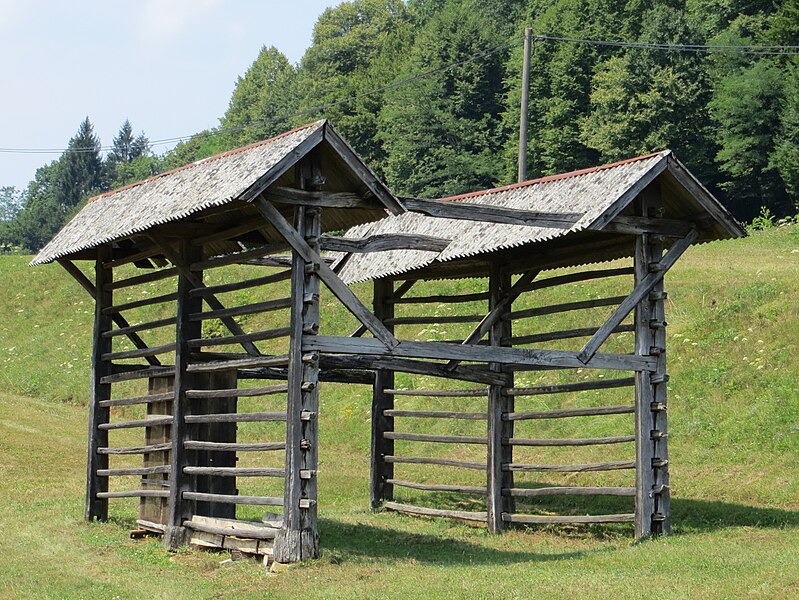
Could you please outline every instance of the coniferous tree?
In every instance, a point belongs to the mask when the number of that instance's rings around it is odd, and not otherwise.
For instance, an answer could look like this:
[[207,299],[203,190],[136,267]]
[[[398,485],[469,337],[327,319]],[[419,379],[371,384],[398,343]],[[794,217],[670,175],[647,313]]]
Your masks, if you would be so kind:
[[93,126],[87,116],[81,124],[77,133],[70,140],[66,151],[59,161],[57,193],[56,200],[63,209],[65,214],[75,207],[85,198],[101,189],[102,181],[102,161],[100,155],[100,141],[94,133]]

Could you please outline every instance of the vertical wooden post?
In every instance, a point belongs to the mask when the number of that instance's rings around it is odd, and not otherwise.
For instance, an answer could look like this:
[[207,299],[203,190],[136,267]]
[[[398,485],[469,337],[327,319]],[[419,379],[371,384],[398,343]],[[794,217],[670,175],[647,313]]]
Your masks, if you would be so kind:
[[[512,446],[504,441],[513,436],[513,422],[502,420],[503,413],[513,412],[513,397],[507,395],[507,388],[513,386],[513,373],[507,373],[504,385],[491,385],[489,389],[488,402],[487,498],[487,518],[488,528],[491,533],[497,533],[504,529],[503,513],[513,513],[513,498],[502,494],[503,488],[513,488],[513,474],[509,471],[503,471],[503,466],[512,462]],[[509,293],[511,286],[510,275],[502,272],[499,263],[492,262],[489,273],[489,310],[493,310]],[[511,321],[499,318],[489,331],[489,343],[493,346],[505,345],[511,336]],[[497,373],[502,371],[502,365],[492,363],[489,368]],[[505,313],[511,312],[511,305],[507,305]]]
[[[665,312],[664,301],[666,297],[662,280],[651,293],[637,305],[635,312],[635,349],[636,355],[657,356],[657,368],[655,372],[636,372],[636,503],[635,536],[639,539],[655,534],[668,532],[670,525],[670,516],[666,405],[667,394]],[[634,261],[636,283],[647,275],[662,258],[663,249],[662,241],[655,235],[643,234],[637,237]],[[651,216],[662,208],[657,188],[650,188],[640,199],[642,216]]]
[[[190,361],[190,350],[187,343],[188,339],[201,337],[202,321],[189,321],[189,314],[202,311],[202,297],[191,297],[190,292],[193,286],[187,277],[181,273],[178,280],[174,398],[173,405],[173,419],[171,429],[171,442],[169,516],[163,540],[165,546],[171,550],[187,543],[187,532],[182,522],[190,520],[194,512],[194,501],[183,500],[183,492],[194,491],[195,477],[183,474],[183,468],[189,464],[194,464],[193,451],[184,450],[184,441],[191,437],[189,429],[184,420],[185,415],[192,412],[191,402],[186,398],[186,390],[191,388],[192,375],[186,371]],[[192,246],[186,241],[182,241],[179,250],[180,258],[188,264],[198,261],[201,256],[201,249]],[[193,274],[198,278],[202,279],[202,272]]]
[[[319,362],[318,353],[302,354],[302,336],[318,334],[319,322],[319,297],[320,285],[317,273],[319,266],[305,261],[297,252],[293,250],[291,288],[292,297],[288,381],[288,401],[283,525],[274,542],[274,556],[276,561],[286,563],[318,557],[317,500],[318,429],[318,384]],[[297,207],[295,215],[295,226],[314,250],[318,252],[321,226],[321,211],[317,208]]]
[[[384,457],[394,455],[394,441],[384,437],[384,433],[394,431],[394,419],[384,415],[384,410],[394,409],[394,396],[386,394],[384,390],[394,388],[395,376],[393,371],[380,369],[376,371],[373,387],[372,410],[370,487],[370,507],[373,512],[379,510],[381,500],[393,500],[393,485],[385,482],[393,477],[393,463],[387,463]],[[382,321],[393,335],[394,331],[394,324],[385,324],[386,320],[394,317],[394,304],[387,302],[393,295],[394,285],[392,281],[377,278],[374,282],[373,308],[375,316]]]
[[88,431],[87,482],[85,516],[87,520],[108,520],[108,500],[97,498],[97,493],[108,491],[108,477],[97,477],[97,469],[108,469],[108,455],[99,455],[97,449],[108,447],[108,430],[100,430],[99,425],[110,422],[110,410],[99,406],[100,401],[110,399],[111,393],[111,385],[100,380],[112,372],[111,361],[102,361],[102,355],[112,351],[112,338],[103,338],[102,333],[111,330],[112,324],[110,316],[103,314],[103,308],[113,305],[113,292],[105,288],[107,284],[111,283],[113,275],[112,269],[104,267],[103,262],[111,259],[111,245],[103,245],[98,248],[95,266],[95,279],[96,293],[92,359],[92,384],[89,410]]

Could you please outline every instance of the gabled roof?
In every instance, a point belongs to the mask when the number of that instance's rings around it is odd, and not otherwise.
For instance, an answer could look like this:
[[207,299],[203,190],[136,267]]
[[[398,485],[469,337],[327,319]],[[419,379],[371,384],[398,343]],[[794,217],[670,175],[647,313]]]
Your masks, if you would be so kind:
[[42,249],[31,265],[45,264],[81,251],[126,238],[163,224],[179,221],[207,209],[238,201],[252,200],[312,150],[321,145],[341,159],[361,187],[365,188],[391,212],[398,213],[405,209],[337,133],[328,121],[320,120],[261,142],[220,154],[92,198],[80,212]]
[[566,237],[574,238],[573,243],[591,239],[593,247],[582,256],[576,256],[567,264],[582,264],[611,259],[630,254],[628,250],[619,250],[619,239],[604,234],[608,241],[607,248],[595,243],[596,232],[602,232],[612,220],[625,211],[642,190],[657,180],[663,193],[668,218],[699,222],[700,241],[744,236],[745,231],[722,205],[667,150],[599,167],[550,176],[522,183],[440,199],[448,201],[544,212],[577,213],[582,215],[571,227],[563,229],[544,227],[502,224],[432,217],[410,212],[354,227],[344,235],[348,238],[360,238],[384,234],[416,234],[452,240],[443,251],[394,250],[367,254],[352,254],[340,261],[339,274],[346,283],[353,283],[437,267],[437,264],[480,259],[482,255],[500,251],[533,252]]

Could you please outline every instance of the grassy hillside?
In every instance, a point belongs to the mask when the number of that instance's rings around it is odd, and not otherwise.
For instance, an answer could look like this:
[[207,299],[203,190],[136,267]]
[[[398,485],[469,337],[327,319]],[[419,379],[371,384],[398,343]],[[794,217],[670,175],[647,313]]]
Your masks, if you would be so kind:
[[[74,598],[195,597],[294,597],[300,585],[311,597],[528,597],[569,597],[589,591],[596,597],[639,598],[648,594],[668,598],[787,597],[799,587],[799,331],[799,226],[761,231],[744,240],[694,247],[667,277],[670,390],[670,442],[675,536],[632,545],[629,526],[518,529],[501,536],[488,536],[483,530],[442,520],[412,519],[393,514],[368,514],[369,395],[364,386],[325,386],[322,391],[320,482],[322,559],[273,577],[246,561],[220,567],[223,556],[193,551],[165,554],[156,541],[134,542],[125,538],[135,515],[135,502],[113,504],[113,519],[107,525],[82,523],[87,388],[92,304],[86,293],[57,266],[29,269],[24,257],[0,257],[0,279],[6,297],[0,308],[0,547],[0,597]],[[327,305],[326,331],[350,330],[353,321],[340,309]],[[442,282],[437,288],[467,288],[470,282]],[[425,336],[421,328],[410,335]]]

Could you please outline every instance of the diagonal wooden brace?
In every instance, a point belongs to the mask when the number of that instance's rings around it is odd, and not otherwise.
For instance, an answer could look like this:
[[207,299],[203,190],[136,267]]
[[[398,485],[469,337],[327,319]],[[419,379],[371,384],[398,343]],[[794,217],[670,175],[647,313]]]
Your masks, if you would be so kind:
[[[524,290],[524,287],[531,283],[539,273],[539,269],[524,273],[510,289],[507,294],[482,320],[477,326],[461,344],[466,345],[473,345],[478,343],[490,330],[493,326],[506,312]],[[452,360],[447,365],[447,369],[452,371],[460,364],[460,360]]]
[[657,264],[657,269],[650,273],[639,282],[608,319],[597,331],[577,355],[580,361],[587,364],[611,334],[629,314],[652,290],[679,258],[698,237],[700,232],[693,228],[689,234],[675,243]]
[[365,325],[388,349],[393,349],[399,343],[382,322],[369,311],[346,285],[327,265],[320,255],[311,248],[305,240],[271,203],[260,197],[252,202],[267,220],[284,238],[292,248],[296,252],[307,262],[318,266],[318,276],[332,292],[359,321]]
[[[69,260],[65,259],[59,259],[58,262],[89,294],[96,302],[97,298],[97,291],[95,286],[76,265]],[[140,336],[134,332],[126,334],[137,349],[146,349],[149,347]],[[127,320],[119,313],[110,315],[110,318],[122,329],[130,326]],[[162,363],[154,356],[146,356],[145,359],[150,365],[158,366]]]
[[[158,236],[151,234],[149,236],[160,248],[162,252],[178,270],[181,276],[185,277],[188,282],[196,289],[198,289],[203,298],[213,310],[224,310],[225,306],[210,292],[205,289],[206,287],[196,273],[190,271],[190,264],[182,259],[178,254],[173,251],[167,242]],[[244,331],[232,317],[220,317],[220,319],[230,332],[234,335],[245,335]],[[247,353],[253,356],[260,356],[261,354],[257,347],[253,343],[245,340],[241,345]]]

